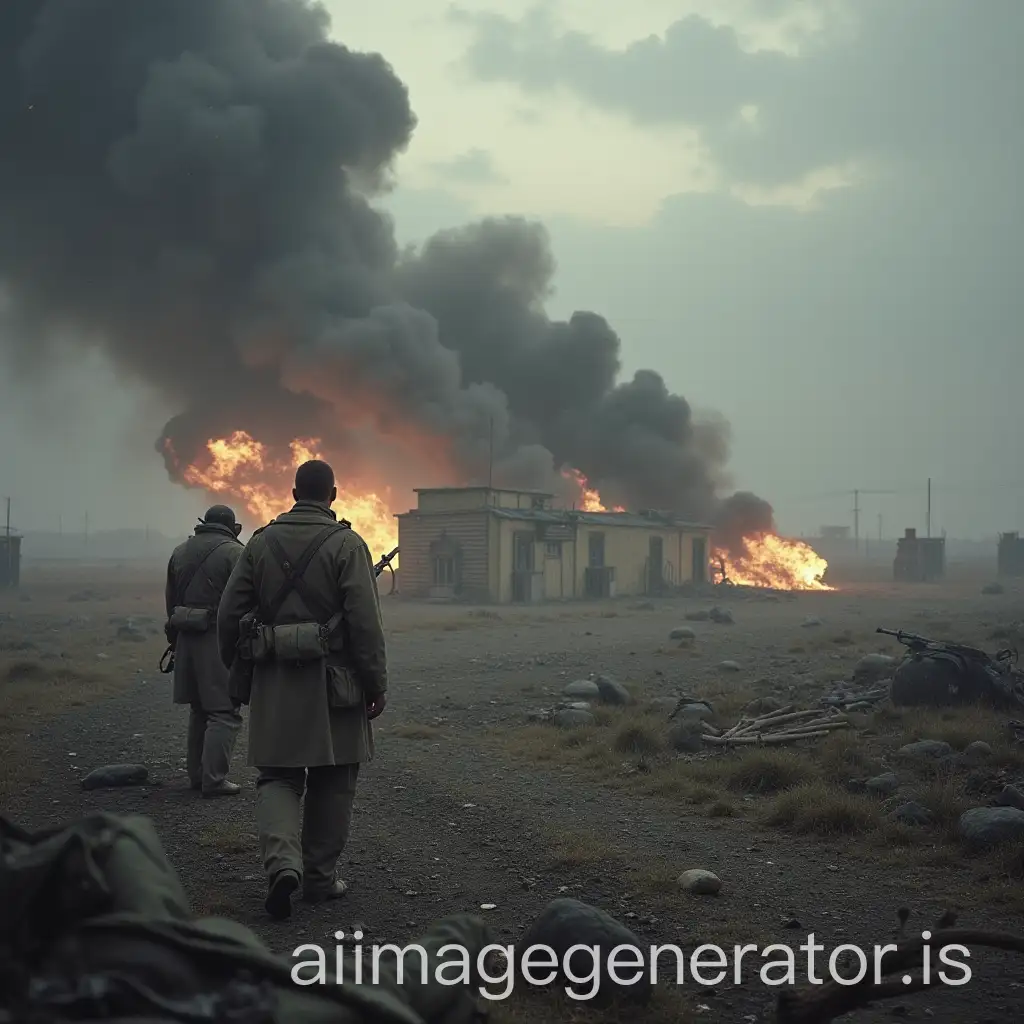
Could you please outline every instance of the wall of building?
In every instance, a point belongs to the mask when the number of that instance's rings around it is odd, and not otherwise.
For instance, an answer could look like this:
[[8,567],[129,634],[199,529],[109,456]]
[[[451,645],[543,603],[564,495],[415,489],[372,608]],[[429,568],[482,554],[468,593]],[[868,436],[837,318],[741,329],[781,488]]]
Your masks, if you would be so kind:
[[595,533],[604,533],[604,565],[615,567],[616,595],[623,596],[646,594],[648,589],[648,565],[651,537],[659,537],[662,542],[663,576],[666,585],[673,586],[693,578],[693,538],[704,534],[669,528],[622,526],[601,526],[588,524],[580,525],[575,546],[575,594],[582,596],[585,592],[585,579],[589,558],[590,536]]
[[[489,521],[492,517],[484,510],[477,512],[403,515],[399,520],[399,544],[401,548],[401,593],[407,597],[455,596],[473,600],[488,600],[490,596],[488,574],[489,552]],[[431,545],[446,538],[460,551],[460,572],[457,586],[450,595],[435,586],[434,567]]]
[[576,558],[572,540],[553,542],[537,539],[536,524],[530,521],[499,519],[495,517],[493,526],[491,588],[493,600],[503,603],[513,602],[513,580],[516,533],[528,537],[533,550],[533,569],[543,576],[543,600],[570,599],[580,595],[574,589]]
[[435,491],[425,490],[417,494],[417,509],[422,512],[465,511],[489,507],[497,507],[513,509],[529,509],[535,507],[534,502],[539,500],[544,507],[550,507],[551,500],[549,496],[516,491],[500,490],[490,490],[486,488],[467,488]]

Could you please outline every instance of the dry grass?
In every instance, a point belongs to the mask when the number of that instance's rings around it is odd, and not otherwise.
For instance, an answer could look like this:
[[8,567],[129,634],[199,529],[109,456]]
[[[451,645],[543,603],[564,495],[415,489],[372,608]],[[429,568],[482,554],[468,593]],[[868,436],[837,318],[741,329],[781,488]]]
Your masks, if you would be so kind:
[[820,782],[809,782],[781,794],[775,800],[764,820],[769,824],[779,826],[798,834],[825,836],[864,834],[875,830],[880,824],[878,807],[867,798],[830,787]]
[[569,831],[564,831],[554,835],[551,844],[551,859],[553,867],[566,868],[577,868],[589,866],[606,866],[621,859],[623,855],[621,850],[594,834]]

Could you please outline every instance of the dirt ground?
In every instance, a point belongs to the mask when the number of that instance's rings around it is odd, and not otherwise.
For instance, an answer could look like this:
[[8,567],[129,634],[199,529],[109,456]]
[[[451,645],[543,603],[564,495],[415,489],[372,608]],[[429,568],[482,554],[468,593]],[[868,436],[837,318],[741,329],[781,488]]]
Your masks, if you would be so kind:
[[[287,923],[268,921],[254,823],[254,792],[242,732],[233,777],[246,788],[233,800],[203,801],[189,790],[184,770],[186,710],[171,704],[169,680],[156,671],[162,649],[161,566],[26,564],[20,593],[0,597],[0,784],[5,814],[27,829],[56,825],[97,809],[150,815],[198,913],[226,914],[251,927],[272,948],[287,955],[302,942],[334,946],[333,932],[362,926],[366,941],[408,942],[431,921],[454,911],[478,911],[509,944],[553,897],[570,895],[607,910],[649,944],[800,944],[811,931],[826,946],[892,942],[897,907],[910,907],[909,936],[952,908],[963,925],[1023,932],[1022,848],[969,856],[955,838],[954,823],[964,807],[986,804],[994,787],[1024,778],[1024,753],[1009,742],[1005,716],[975,709],[940,713],[884,711],[860,728],[794,749],[676,754],[669,745],[667,710],[648,707],[651,699],[686,692],[711,699],[722,726],[732,725],[747,702],[762,695],[810,707],[869,652],[903,653],[876,625],[977,643],[992,652],[1021,635],[1022,591],[982,594],[983,577],[934,587],[860,583],[841,590],[769,600],[723,596],[489,610],[384,600],[391,666],[390,705],[379,722],[376,759],[364,768],[344,871],[352,892],[339,904],[299,909]],[[878,1021],[900,1016],[961,1024],[1024,1019],[1021,962],[1008,955],[977,949],[971,957],[972,981],[962,988],[936,989],[860,1011],[851,1020]],[[663,984],[643,1021],[755,1021],[769,1018],[775,992],[757,981],[755,966],[740,985]],[[568,681],[611,673],[639,702],[627,709],[598,708],[596,725],[573,731],[527,721],[528,712],[553,706]],[[991,756],[974,771],[899,766],[894,750],[915,739],[944,739],[960,750],[975,739],[991,744]],[[534,994],[520,994],[492,1010],[495,1021],[617,1019]],[[144,762],[151,786],[82,792],[77,780],[94,767],[117,762]],[[851,782],[890,769],[902,772],[900,798],[886,801],[855,792]],[[690,867],[714,871],[723,882],[718,896],[691,896],[675,880]],[[928,808],[934,821],[926,827],[897,826],[888,817],[894,803],[912,797]],[[735,624],[683,620],[687,612],[717,603],[732,609]],[[682,646],[668,634],[685,623],[697,636]]]

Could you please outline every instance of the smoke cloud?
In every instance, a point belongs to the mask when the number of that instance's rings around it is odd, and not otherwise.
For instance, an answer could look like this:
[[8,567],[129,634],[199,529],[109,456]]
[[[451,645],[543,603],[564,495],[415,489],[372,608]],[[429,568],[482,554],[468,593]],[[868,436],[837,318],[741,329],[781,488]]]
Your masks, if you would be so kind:
[[408,454],[421,445],[454,483],[483,480],[493,451],[497,483],[552,487],[565,467],[580,471],[610,504],[669,509],[698,520],[717,516],[729,452],[728,424],[701,417],[652,370],[619,383],[621,340],[601,316],[586,311],[555,323],[543,311],[556,269],[544,227],[518,219],[494,219],[438,234],[416,252],[399,253],[390,221],[367,199],[387,188],[392,161],[410,142],[416,123],[406,88],[383,58],[327,41],[328,19],[321,7],[305,0],[178,0],[153,5],[110,0],[4,0],[0,10],[0,281],[16,309],[20,361],[52,359],[52,337],[68,330],[85,345],[100,342],[121,369],[156,387],[181,409],[156,444],[175,479],[209,439],[243,429],[273,448],[300,436],[317,436],[336,464],[357,479],[384,450]]

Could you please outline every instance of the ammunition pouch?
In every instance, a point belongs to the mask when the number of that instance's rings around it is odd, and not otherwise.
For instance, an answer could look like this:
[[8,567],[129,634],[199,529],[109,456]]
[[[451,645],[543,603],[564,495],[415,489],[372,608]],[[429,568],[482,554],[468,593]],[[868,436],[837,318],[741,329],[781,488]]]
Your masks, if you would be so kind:
[[346,666],[328,664],[326,670],[328,697],[328,706],[333,709],[346,709],[361,707],[366,703],[362,689],[353,678],[351,672]]
[[296,623],[282,624],[271,627],[265,626],[261,627],[260,636],[254,645],[254,656],[256,661],[271,660],[286,663],[305,663],[321,661],[326,657],[328,651],[327,640],[327,630],[319,622],[310,621]]
[[179,605],[174,608],[168,622],[169,628],[177,634],[204,633],[210,629],[211,610],[207,608],[194,608]]

